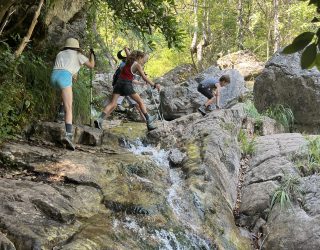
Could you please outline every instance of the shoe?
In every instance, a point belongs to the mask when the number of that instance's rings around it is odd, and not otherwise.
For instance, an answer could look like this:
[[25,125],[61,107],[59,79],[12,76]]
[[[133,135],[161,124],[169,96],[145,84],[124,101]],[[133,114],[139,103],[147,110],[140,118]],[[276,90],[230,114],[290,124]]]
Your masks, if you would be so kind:
[[151,122],[149,125],[147,122],[147,127],[148,131],[152,131],[153,130],[158,128],[153,124]]
[[154,121],[157,120],[158,116],[156,115],[149,115],[149,117],[148,121],[150,124]]
[[63,138],[62,143],[65,144],[67,149],[74,151],[75,149],[75,147],[72,141],[72,134],[70,133],[66,133],[65,137]]
[[147,121],[147,125],[148,131],[149,131],[153,130],[157,128],[154,124],[153,126],[153,121],[156,120],[157,116],[149,116],[149,119]]
[[199,107],[198,110],[204,117],[206,114],[207,114],[205,109],[207,108],[203,105]]
[[94,125],[96,129],[97,128],[101,130],[103,129],[102,126],[102,121],[101,121],[98,119],[94,121]]

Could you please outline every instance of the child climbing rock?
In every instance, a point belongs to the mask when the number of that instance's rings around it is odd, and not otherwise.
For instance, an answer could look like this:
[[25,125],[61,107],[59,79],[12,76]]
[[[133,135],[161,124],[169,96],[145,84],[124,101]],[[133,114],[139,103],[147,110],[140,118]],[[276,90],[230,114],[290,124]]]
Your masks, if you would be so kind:
[[112,97],[111,101],[105,108],[98,119],[95,122],[95,127],[101,129],[103,122],[111,113],[115,109],[117,105],[117,101],[120,96],[130,96],[133,100],[137,102],[146,120],[148,130],[152,130],[156,128],[153,124],[153,122],[156,118],[156,116],[152,116],[148,114],[145,106],[143,101],[139,95],[134,91],[133,84],[134,74],[139,74],[143,79],[145,81],[152,86],[160,91],[160,85],[152,82],[145,74],[142,67],[144,63],[145,59],[145,53],[141,51],[134,51],[127,57],[125,66],[122,69],[117,82],[114,88]]
[[216,104],[216,108],[220,110],[220,93],[221,87],[223,87],[230,83],[230,77],[227,75],[222,75],[219,79],[212,77],[207,78],[200,82],[197,89],[198,91],[199,92],[208,98],[208,100],[204,105],[200,106],[198,110],[202,115],[206,115],[206,110],[211,104],[215,102]]
[[72,104],[73,98],[72,83],[72,79],[76,77],[76,75],[80,69],[83,64],[90,68],[94,68],[95,64],[94,53],[92,49],[90,51],[90,59],[84,56],[80,48],[78,40],[74,38],[68,38],[65,43],[64,48],[57,54],[53,70],[51,76],[51,84],[55,87],[59,88],[61,91],[62,100],[65,111],[65,128],[66,132],[63,141],[67,148],[74,151],[75,147],[72,141],[73,134],[72,133]]

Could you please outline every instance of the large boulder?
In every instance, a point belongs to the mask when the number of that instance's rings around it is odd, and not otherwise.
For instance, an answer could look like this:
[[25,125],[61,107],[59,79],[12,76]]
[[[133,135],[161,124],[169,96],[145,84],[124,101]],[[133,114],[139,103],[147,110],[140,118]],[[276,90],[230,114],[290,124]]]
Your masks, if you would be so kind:
[[[260,112],[265,110],[269,107],[274,105],[281,104],[286,106],[292,109],[295,118],[295,122],[306,131],[318,128],[319,127],[320,121],[320,111],[318,107],[320,103],[320,72],[315,68],[308,70],[303,70],[300,65],[301,53],[297,53],[289,55],[284,55],[279,50],[268,62],[265,68],[260,76],[256,78],[254,89],[254,101],[255,105]],[[313,133],[317,131],[309,131]]]
[[162,76],[154,80],[155,83],[159,83],[162,86],[167,86],[165,87],[172,86],[179,84],[183,82],[196,73],[196,72],[192,64],[185,64],[176,67],[168,72]]
[[160,94],[161,107],[163,115],[166,120],[172,120],[183,116],[189,114],[196,112],[200,105],[204,104],[206,102],[207,98],[197,91],[197,87],[200,81],[207,77],[219,77],[224,74],[229,74],[231,81],[231,83],[222,89],[221,93],[220,106],[225,107],[229,104],[236,100],[241,96],[246,93],[246,89],[244,83],[244,79],[237,70],[224,70],[222,71],[214,67],[212,67],[190,79],[177,86],[173,86],[167,87],[162,90]]
[[246,81],[247,80],[252,80],[262,72],[264,65],[264,63],[258,60],[254,54],[252,52],[248,51],[241,50],[221,57],[217,60],[217,65],[222,69],[235,69],[239,71]]

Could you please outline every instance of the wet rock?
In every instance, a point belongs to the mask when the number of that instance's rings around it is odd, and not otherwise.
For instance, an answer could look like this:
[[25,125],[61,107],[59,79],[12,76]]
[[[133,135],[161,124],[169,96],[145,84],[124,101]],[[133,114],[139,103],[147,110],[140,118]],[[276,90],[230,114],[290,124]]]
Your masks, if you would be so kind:
[[315,68],[308,70],[303,70],[300,65],[301,53],[285,55],[278,51],[267,63],[265,68],[262,73],[256,78],[254,86],[254,102],[259,112],[266,110],[269,107],[273,105],[280,104],[287,106],[292,110],[297,124],[306,131],[314,132],[319,127],[320,121],[320,112],[318,108],[320,100],[319,95],[319,80],[320,72]]
[[187,155],[186,154],[181,152],[181,151],[177,149],[174,149],[170,150],[169,154],[168,158],[169,156],[169,162],[170,160],[171,167],[177,167],[181,166],[186,158]]
[[123,212],[127,214],[136,214],[134,215],[140,214],[145,215],[149,215],[150,213],[147,209],[139,205],[138,205],[131,203],[122,203],[106,200],[104,200],[104,202],[105,206],[115,212]]
[[[239,104],[230,109],[226,110],[213,111],[203,118],[200,114],[190,114],[166,123],[165,127],[160,127],[156,130],[150,132],[148,138],[151,142],[158,143],[170,149],[179,148],[180,151],[185,152],[187,156],[184,161],[182,170],[184,175],[183,179],[188,181],[183,183],[176,179],[172,187],[178,187],[174,190],[180,197],[185,189],[189,194],[191,190],[196,196],[188,198],[193,202],[193,206],[185,205],[190,209],[184,208],[183,203],[178,206],[177,211],[186,209],[185,216],[196,225],[198,220],[200,222],[203,215],[207,222],[213,225],[212,229],[217,235],[218,246],[224,249],[230,249],[242,246],[246,249],[246,239],[241,236],[237,228],[234,227],[234,220],[232,211],[236,198],[236,190],[238,173],[240,166],[240,152],[237,140],[235,139],[241,127],[242,121],[246,116],[243,105]],[[173,173],[180,169],[172,169]],[[233,124],[233,126],[226,126],[226,124]],[[171,201],[175,205],[175,198]],[[231,239],[234,234],[238,236]],[[183,201],[188,200],[186,196]],[[211,216],[214,212],[216,216]],[[234,242],[234,238],[239,239]]]

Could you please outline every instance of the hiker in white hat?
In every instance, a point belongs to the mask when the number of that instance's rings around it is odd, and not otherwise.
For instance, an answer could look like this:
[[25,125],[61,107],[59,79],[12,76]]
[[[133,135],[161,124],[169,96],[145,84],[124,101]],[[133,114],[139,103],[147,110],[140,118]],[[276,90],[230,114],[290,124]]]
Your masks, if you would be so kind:
[[76,77],[76,75],[80,69],[83,64],[90,68],[94,68],[95,62],[94,53],[92,49],[90,51],[90,59],[83,55],[79,45],[79,41],[74,38],[68,38],[65,43],[64,48],[60,51],[56,57],[55,63],[51,77],[51,84],[55,87],[61,89],[62,98],[65,114],[65,125],[66,133],[63,142],[67,147],[69,149],[74,150],[75,148],[72,142],[72,103],[73,99],[72,84],[72,79]]

